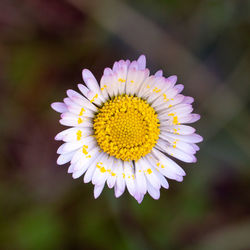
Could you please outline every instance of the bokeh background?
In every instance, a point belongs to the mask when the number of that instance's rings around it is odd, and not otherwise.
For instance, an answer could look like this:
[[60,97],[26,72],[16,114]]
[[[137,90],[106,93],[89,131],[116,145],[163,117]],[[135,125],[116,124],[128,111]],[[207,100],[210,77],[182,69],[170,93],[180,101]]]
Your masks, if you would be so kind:
[[[0,249],[133,249],[236,250],[250,250],[250,119],[249,115],[250,25],[250,0],[191,0],[187,1],[173,0],[82,1],[78,0],[0,0],[0,165]],[[63,127],[58,123],[59,115],[50,108],[51,102],[63,100],[67,88],[76,89],[76,85],[81,82],[81,69],[88,68],[100,79],[104,68],[123,58],[135,59],[142,53],[147,56],[147,63],[152,73],[161,68],[165,75],[178,74],[179,82],[185,85],[184,94],[196,97],[195,110],[203,117],[195,126],[204,139],[199,152],[197,164],[181,164],[187,173],[183,183],[170,182],[170,190],[162,190],[160,200],[156,201],[147,196],[140,206],[127,192],[119,199],[114,198],[113,191],[106,188],[96,201],[93,197],[93,185],[82,183],[82,178],[74,180],[67,173],[67,166],[56,166],[56,151],[60,143],[54,141],[54,137]]]

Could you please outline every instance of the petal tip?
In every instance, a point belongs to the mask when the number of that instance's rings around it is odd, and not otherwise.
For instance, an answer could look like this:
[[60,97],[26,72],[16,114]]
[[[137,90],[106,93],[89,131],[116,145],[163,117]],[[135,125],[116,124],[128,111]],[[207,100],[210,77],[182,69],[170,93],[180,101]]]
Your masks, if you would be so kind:
[[171,75],[173,76],[170,76],[166,79],[168,80],[174,84],[177,82],[177,76],[175,75]]
[[158,70],[155,74],[156,77],[162,77],[163,75],[163,71],[162,70]]

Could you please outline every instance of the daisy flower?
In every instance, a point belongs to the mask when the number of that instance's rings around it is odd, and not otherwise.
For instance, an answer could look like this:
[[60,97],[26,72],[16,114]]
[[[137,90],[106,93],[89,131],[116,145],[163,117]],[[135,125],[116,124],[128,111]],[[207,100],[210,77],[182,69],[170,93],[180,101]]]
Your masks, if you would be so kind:
[[112,68],[105,68],[104,73],[99,83],[91,72],[87,69],[82,70],[82,75],[85,84],[77,84],[81,94],[73,90],[67,90],[67,97],[61,102],[56,102],[51,105],[53,109],[61,114],[60,124],[70,127],[56,135],[55,140],[60,140],[64,142],[57,150],[58,155],[57,164],[61,165],[70,162],[68,171],[74,179],[84,175],[83,179],[85,183],[92,182],[94,186],[94,197],[97,198],[101,193],[106,183],[109,188],[114,188],[115,197],[121,196],[127,187],[128,191],[140,204],[147,192],[155,199],[159,199],[161,187],[169,189],[167,178],[181,182],[186,173],[172,158],[189,163],[196,162],[195,154],[200,148],[195,144],[202,141],[202,137],[195,133],[195,128],[185,125],[199,120],[200,116],[192,113],[193,98],[180,94],[185,86],[177,83],[177,76],[163,77],[161,69],[152,76],[146,66],[146,57],[142,54],[136,61],[122,60],[115,62]]

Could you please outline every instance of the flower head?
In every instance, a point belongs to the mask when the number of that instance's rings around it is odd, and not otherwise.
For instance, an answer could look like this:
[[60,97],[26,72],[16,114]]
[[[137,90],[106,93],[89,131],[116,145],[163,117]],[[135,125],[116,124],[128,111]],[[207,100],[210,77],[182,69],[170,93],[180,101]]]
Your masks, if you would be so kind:
[[52,104],[52,108],[61,114],[60,124],[71,127],[56,135],[55,139],[65,141],[57,150],[59,155],[57,162],[60,165],[70,162],[68,172],[72,174],[73,178],[77,178],[85,174],[83,179],[85,183],[92,181],[94,185],[94,197],[97,198],[101,193],[106,182],[109,188],[114,188],[116,198],[121,196],[127,187],[130,194],[140,203],[147,192],[155,199],[160,198],[160,187],[169,188],[167,178],[182,182],[185,171],[167,155],[188,163],[196,162],[195,152],[200,149],[195,143],[202,142],[202,137],[195,133],[195,129],[185,124],[193,123],[201,117],[197,114],[192,114],[193,109],[191,104],[195,99],[180,94],[184,87],[180,84],[176,84],[177,76],[163,77],[161,69],[151,76],[146,66],[146,59],[143,54],[137,61],[122,60],[114,63],[113,68],[106,68],[99,84],[91,72],[85,68],[82,73],[85,84],[78,84],[81,94],[73,90],[68,90],[64,102],[57,102]]

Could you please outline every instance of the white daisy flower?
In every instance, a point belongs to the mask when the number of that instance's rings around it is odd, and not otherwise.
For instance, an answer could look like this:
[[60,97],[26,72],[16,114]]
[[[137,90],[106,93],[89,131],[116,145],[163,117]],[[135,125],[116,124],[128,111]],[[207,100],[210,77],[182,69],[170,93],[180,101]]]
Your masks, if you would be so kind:
[[147,192],[155,199],[160,199],[160,187],[169,188],[167,178],[181,182],[186,172],[174,161],[167,156],[168,155],[184,162],[191,163],[196,162],[195,154],[200,148],[195,144],[202,141],[202,137],[195,133],[195,128],[185,125],[199,120],[200,116],[192,113],[193,98],[182,95],[183,85],[177,83],[177,76],[171,76],[167,78],[162,76],[162,70],[157,71],[153,76],[146,67],[146,57],[142,54],[137,61],[121,60],[114,63],[113,68],[106,68],[99,84],[91,72],[87,69],[82,70],[82,74],[85,85],[81,84],[77,85],[81,94],[73,90],[68,90],[64,102],[56,102],[51,105],[53,109],[61,114],[60,124],[71,127],[56,135],[55,139],[65,142],[58,148],[59,157],[56,163],[60,165],[70,162],[68,173],[72,174],[73,178],[78,178],[84,175],[83,179],[84,183],[92,182],[94,186],[94,197],[97,198],[101,193],[106,183],[109,188],[114,188],[115,197],[121,196],[127,187],[128,191],[140,204]]

